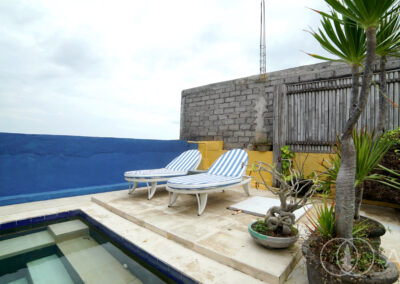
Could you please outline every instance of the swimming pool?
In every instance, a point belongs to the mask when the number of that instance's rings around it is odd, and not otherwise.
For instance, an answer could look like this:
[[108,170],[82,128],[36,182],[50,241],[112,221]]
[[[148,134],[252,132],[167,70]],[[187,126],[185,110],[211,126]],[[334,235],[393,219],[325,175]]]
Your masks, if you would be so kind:
[[60,213],[0,224],[0,283],[130,283],[134,284],[147,283],[199,283],[192,279],[123,238],[80,210],[76,210]]

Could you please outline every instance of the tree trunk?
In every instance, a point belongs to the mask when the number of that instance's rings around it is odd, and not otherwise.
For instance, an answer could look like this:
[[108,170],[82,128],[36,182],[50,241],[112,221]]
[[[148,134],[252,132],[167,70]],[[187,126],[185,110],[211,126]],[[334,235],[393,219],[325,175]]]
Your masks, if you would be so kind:
[[[354,188],[356,169],[356,156],[354,144],[352,138],[352,132],[359,118],[367,103],[372,77],[372,68],[374,63],[376,46],[376,27],[371,27],[366,30],[367,42],[367,48],[366,61],[358,103],[355,108],[350,109],[350,115],[341,137],[342,147],[342,163],[337,177],[336,188],[336,205],[335,207],[337,219],[335,226],[338,238],[352,238],[353,223],[355,211],[355,188]],[[352,91],[352,96],[357,95],[353,89]]]
[[381,135],[385,129],[385,121],[388,109],[388,101],[386,97],[384,97],[388,95],[387,89],[386,72],[386,56],[382,56],[380,59],[380,77],[379,90],[380,88],[379,95],[379,113],[377,131],[378,129],[378,135]]
[[[375,58],[376,44],[376,27],[372,27],[366,30],[367,40],[367,50],[365,67],[363,77],[359,99],[357,106],[351,110],[349,118],[346,124],[343,132],[342,137],[350,137],[355,126],[360,116],[366,105],[370,91],[370,87],[373,73],[372,70]],[[355,94],[351,95],[354,96]]]
[[355,200],[355,211],[354,218],[355,220],[359,220],[360,216],[360,210],[362,202],[364,188],[364,184],[362,183],[358,185],[357,186],[355,189],[356,193]]
[[359,80],[360,76],[359,69],[360,68],[359,65],[353,65],[351,66],[352,78],[352,88],[351,99],[350,114],[357,107],[359,99],[359,84],[360,86]]
[[338,237],[352,239],[353,223],[354,218],[355,194],[354,185],[356,170],[356,156],[354,144],[351,136],[342,138],[341,142],[342,160],[341,166],[337,177],[336,186],[336,201],[335,210],[337,218],[335,224]]

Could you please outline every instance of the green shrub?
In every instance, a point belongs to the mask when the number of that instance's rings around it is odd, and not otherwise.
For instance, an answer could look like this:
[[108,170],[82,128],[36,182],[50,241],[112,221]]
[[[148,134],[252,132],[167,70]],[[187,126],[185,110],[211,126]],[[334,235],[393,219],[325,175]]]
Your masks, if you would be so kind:
[[282,157],[282,174],[285,176],[290,176],[290,169],[292,166],[292,159],[293,159],[295,155],[294,154],[290,149],[288,145],[281,147]]
[[400,127],[398,128],[390,131],[386,131],[383,135],[382,138],[386,139],[393,142],[395,145],[400,146]]
[[312,213],[307,212],[307,217],[311,224],[311,226],[306,225],[311,232],[316,233],[322,236],[322,237],[331,238],[334,236],[334,227],[336,219],[334,208],[334,200],[329,206],[326,199],[324,199],[324,203],[321,205],[317,205],[312,202],[315,212],[310,212]]

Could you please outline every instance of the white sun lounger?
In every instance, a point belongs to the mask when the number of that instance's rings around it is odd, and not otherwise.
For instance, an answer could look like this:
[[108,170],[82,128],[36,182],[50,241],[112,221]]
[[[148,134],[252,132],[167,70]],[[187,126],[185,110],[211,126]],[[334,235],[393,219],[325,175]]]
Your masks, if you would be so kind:
[[206,173],[181,177],[172,178],[168,180],[166,189],[170,192],[169,207],[171,207],[175,202],[179,194],[192,194],[196,195],[198,206],[198,213],[199,217],[203,213],[206,206],[208,194],[210,193],[222,191],[229,188],[242,185],[246,194],[249,195],[249,183],[251,179],[250,177],[244,175],[248,160],[248,156],[245,150],[235,149],[227,152],[220,157],[210,168]]
[[[200,164],[201,158],[201,153],[197,150],[188,150],[183,153],[176,158],[172,161],[164,168],[133,171],[129,171],[124,173],[125,180],[129,181],[129,194],[132,194],[136,189],[139,182],[146,182],[147,186],[149,200],[153,197],[156,191],[157,186],[157,182],[166,181],[171,178],[174,177],[184,176],[188,174],[188,171],[197,169],[198,165]],[[133,182],[133,186],[131,186],[131,182]],[[152,183],[150,188],[149,183]]]

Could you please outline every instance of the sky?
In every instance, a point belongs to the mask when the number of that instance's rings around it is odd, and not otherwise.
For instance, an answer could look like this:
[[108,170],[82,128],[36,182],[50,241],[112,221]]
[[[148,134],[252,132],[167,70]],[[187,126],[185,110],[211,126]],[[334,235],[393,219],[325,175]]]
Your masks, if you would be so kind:
[[[260,0],[156,0],[152,1],[124,0],[0,0],[0,132],[156,139],[179,139],[180,105],[182,90],[217,82],[259,74]],[[326,54],[305,30],[319,28],[320,16],[306,7],[328,10],[323,0],[266,0],[266,36],[267,72],[321,62],[303,53]]]

